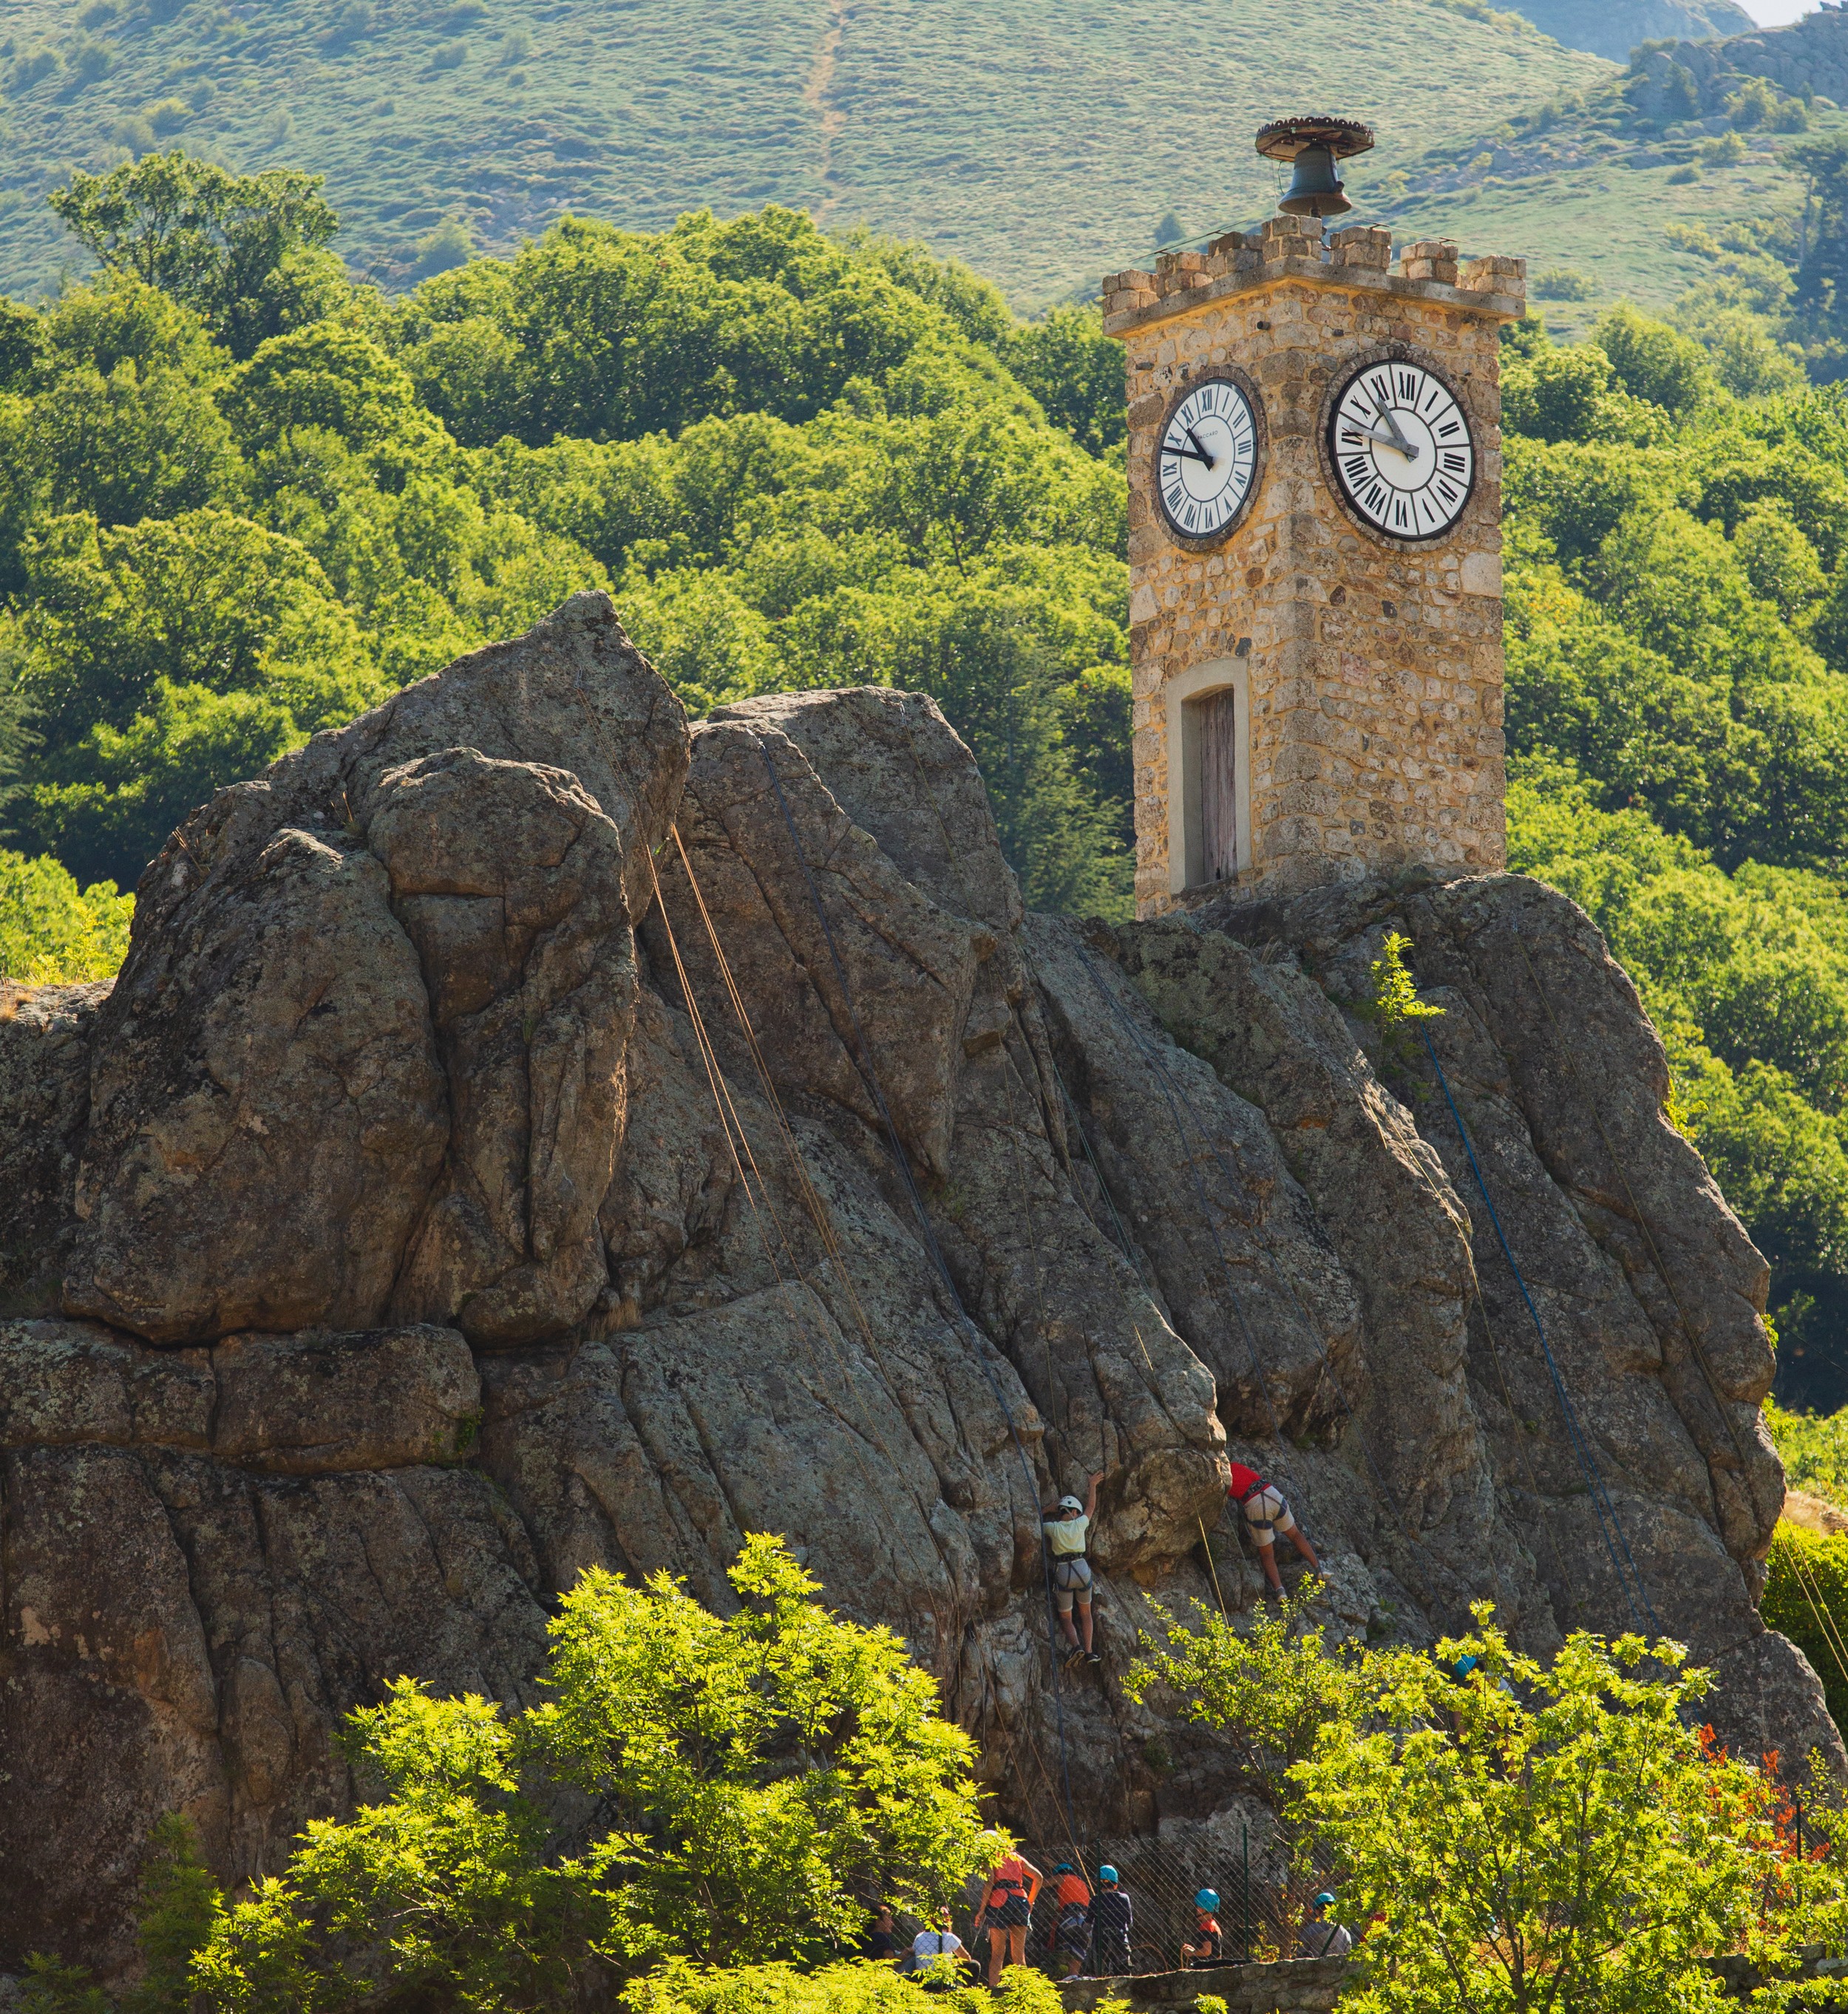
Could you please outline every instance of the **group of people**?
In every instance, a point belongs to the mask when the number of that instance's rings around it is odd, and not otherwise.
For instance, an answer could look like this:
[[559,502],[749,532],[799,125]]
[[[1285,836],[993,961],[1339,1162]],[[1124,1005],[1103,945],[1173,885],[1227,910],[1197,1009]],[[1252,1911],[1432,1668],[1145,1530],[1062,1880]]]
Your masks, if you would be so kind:
[[[1078,1868],[1063,1862],[1054,1869],[1056,1911],[1050,1936],[1050,1953],[1062,1978],[1126,1976],[1132,1969],[1133,1906],[1116,1868],[1107,1863],[1098,1866],[1094,1890]],[[997,1987],[1004,1967],[1026,1964],[1028,1931],[1046,1877],[1019,1853],[1006,1855],[990,1875],[973,1922],[971,1942],[987,1937],[987,1984]],[[1178,1948],[1180,1969],[1216,1966],[1227,1962],[1217,1891],[1203,1887],[1195,1896],[1196,1926]],[[960,1968],[974,1969],[975,1960],[951,1926],[950,1912],[946,1908],[933,1926],[918,1930],[902,1962],[906,1970],[922,1973],[948,1958]],[[1343,1957],[1352,1951],[1352,1933],[1326,1915],[1337,1898],[1326,1890],[1315,1897],[1307,1913],[1295,1954],[1299,1958]],[[869,1958],[898,1963],[902,1957],[892,1910],[882,1906],[863,1950]]]
[[[1099,1865],[1094,1889],[1076,1866],[1062,1862],[1054,1869],[1056,1911],[1049,1939],[1052,1955],[1063,1976],[1119,1976],[1131,1972],[1134,1909],[1114,1866]],[[1095,1645],[1089,1541],[1103,1474],[1089,1475],[1085,1500],[1067,1494],[1042,1513],[1050,1583],[1070,1665],[1101,1661]],[[992,1990],[1006,1966],[1025,1964],[1029,1930],[1046,1877],[1015,1851],[1003,1857],[989,1876],[971,1929],[971,1941],[987,1939],[987,1980]],[[1256,1548],[1268,1594],[1280,1597],[1284,1591],[1275,1557],[1276,1537],[1284,1534],[1313,1571],[1319,1566],[1314,1549],[1297,1525],[1283,1494],[1252,1469],[1231,1463],[1227,1496],[1238,1503]],[[909,1954],[902,1951],[892,1910],[882,1907],[863,1947],[864,1955],[922,1973],[946,1958],[971,1969],[975,1961],[952,1927],[949,1909],[912,1937]],[[1225,1962],[1217,1892],[1204,1887],[1195,1897],[1197,1920],[1193,1933],[1179,1947],[1183,1968]],[[1335,1898],[1319,1894],[1304,1928],[1298,1956],[1340,1956],[1351,1948],[1351,1934],[1323,1916]]]

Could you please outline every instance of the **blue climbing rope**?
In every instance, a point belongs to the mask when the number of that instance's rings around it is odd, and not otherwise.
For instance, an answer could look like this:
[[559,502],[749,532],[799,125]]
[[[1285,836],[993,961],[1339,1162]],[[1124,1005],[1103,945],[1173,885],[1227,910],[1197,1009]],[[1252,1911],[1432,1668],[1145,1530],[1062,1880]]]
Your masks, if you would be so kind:
[[[968,1313],[947,1264],[885,1098],[829,920],[768,746],[763,739],[755,736],[811,901],[819,922],[855,1039],[849,1056],[875,1102],[883,1124],[888,1151],[909,1197],[928,1255],[955,1309],[1010,1435],[1024,1475],[1028,1495],[1037,1512],[1040,1493],[1035,1474],[1006,1399],[985,1355],[986,1338]],[[1076,1837],[1063,1700],[1062,1666],[1051,1570],[1042,1518],[1040,1538],[1067,1826]]]
[[1487,1188],[1484,1174],[1428,1030],[1420,1030],[1422,1037],[1502,1251],[1534,1327],[1566,1427],[1570,1442],[1584,1475],[1609,1557],[1633,1618],[1640,1629],[1645,1614],[1654,1630],[1661,1629],[1594,1454],[1582,1428],[1540,1317]]

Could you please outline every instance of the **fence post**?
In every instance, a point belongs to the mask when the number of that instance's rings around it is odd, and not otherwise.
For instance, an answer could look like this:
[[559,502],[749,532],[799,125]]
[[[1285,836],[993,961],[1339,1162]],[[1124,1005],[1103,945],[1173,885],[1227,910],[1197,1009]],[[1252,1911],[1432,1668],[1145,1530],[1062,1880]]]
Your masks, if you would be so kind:
[[1242,1878],[1241,1882],[1243,1925],[1243,1959],[1247,1965],[1251,1962],[1251,1921],[1249,1872],[1248,1822],[1241,1821]]

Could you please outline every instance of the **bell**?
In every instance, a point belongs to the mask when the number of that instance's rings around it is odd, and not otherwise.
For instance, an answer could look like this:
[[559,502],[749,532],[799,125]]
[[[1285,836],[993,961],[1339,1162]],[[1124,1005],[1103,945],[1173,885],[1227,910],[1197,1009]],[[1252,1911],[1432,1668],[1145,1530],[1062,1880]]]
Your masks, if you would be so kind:
[[1353,208],[1337,174],[1334,153],[1328,145],[1305,145],[1294,156],[1292,184],[1278,207],[1284,213],[1322,219],[1341,215]]
[[1254,140],[1258,152],[1270,159],[1292,163],[1293,182],[1279,206],[1286,213],[1322,219],[1339,216],[1352,209],[1335,170],[1337,161],[1371,149],[1375,142],[1371,128],[1359,122],[1323,115],[1292,116],[1270,122],[1260,129]]

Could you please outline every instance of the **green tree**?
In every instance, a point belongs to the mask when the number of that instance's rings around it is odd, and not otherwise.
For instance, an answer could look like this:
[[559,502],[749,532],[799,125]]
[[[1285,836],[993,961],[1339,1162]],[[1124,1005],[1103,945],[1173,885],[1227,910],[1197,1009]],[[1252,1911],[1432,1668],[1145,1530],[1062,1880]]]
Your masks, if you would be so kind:
[[1312,1858],[1313,1837],[1298,1821],[1294,1772],[1310,1761],[1329,1730],[1354,1732],[1405,1683],[1420,1675],[1416,1665],[1395,1655],[1326,1645],[1322,1624],[1312,1619],[1322,1584],[1311,1579],[1294,1597],[1235,1627],[1222,1613],[1197,1602],[1190,1629],[1157,1604],[1159,1636],[1144,1632],[1123,1686],[1127,1696],[1139,1704],[1157,1686],[1175,1694],[1183,1718],[1229,1737],[1276,1816],[1290,1864],[1284,1901],[1283,1955],[1290,1956],[1308,1901],[1320,1883]]
[[120,894],[113,882],[82,888],[58,860],[0,850],[0,975],[30,984],[74,983],[113,977],[126,953],[134,898]]
[[267,337],[309,321],[334,306],[346,288],[339,263],[325,251],[338,230],[338,217],[321,195],[323,177],[279,168],[242,177],[177,148],[120,165],[101,177],[79,170],[48,199],[61,220],[108,269],[131,274],[193,308],[235,358],[247,357]]
[[1342,1860],[1347,1907],[1368,1926],[1369,1980],[1354,1999],[1369,2014],[1453,2008],[1488,2014],[1651,2014],[1664,2007],[1721,2009],[1733,2003],[1706,1956],[1742,1950],[1767,1969],[1789,1963],[1809,1934],[1839,1941],[1845,1913],[1839,1871],[1799,1855],[1783,1828],[1784,1794],[1773,1780],[1714,1750],[1695,1711],[1711,1675],[1685,1670],[1681,1645],[1573,1634],[1550,1664],[1516,1654],[1480,1604],[1476,1632],[1442,1642],[1417,1680],[1406,1675],[1378,1730],[1329,1727],[1291,1776],[1304,1825]]
[[1126,439],[1123,350],[1121,343],[1103,335],[1100,314],[1096,309],[1055,306],[1042,319],[1016,328],[997,347],[1014,375],[1037,399],[1050,419],[1066,430],[1089,453],[1101,455]]
[[[826,1961],[859,1936],[875,1898],[921,1911],[944,1903],[1004,1844],[979,1825],[970,1738],[939,1715],[935,1686],[892,1635],[834,1618],[779,1539],[753,1536],[729,1574],[739,1607],[721,1618],[663,1574],[637,1587],[598,1568],[583,1575],[551,1625],[544,1705],[514,1715],[479,1697],[440,1700],[408,1679],[351,1720],[359,1770],[385,1794],[348,1821],[312,1822],[283,1875],[220,1915],[192,1966],[196,2005],[206,2010],[334,2007],[351,1999],[364,1977],[427,2004],[504,2010],[574,2005],[579,1987],[602,1974],[633,1975],[667,1959],[725,1966],[744,1958]],[[584,1815],[568,1848],[541,1799],[565,1786],[579,1793]],[[683,1967],[649,1990],[663,2009],[679,1991],[698,2004],[701,1975]]]
[[1614,306],[1599,319],[1590,339],[1609,358],[1616,382],[1630,396],[1660,407],[1678,418],[1685,417],[1711,394],[1714,379],[1705,352],[1700,345],[1663,322],[1644,316],[1627,303]]

